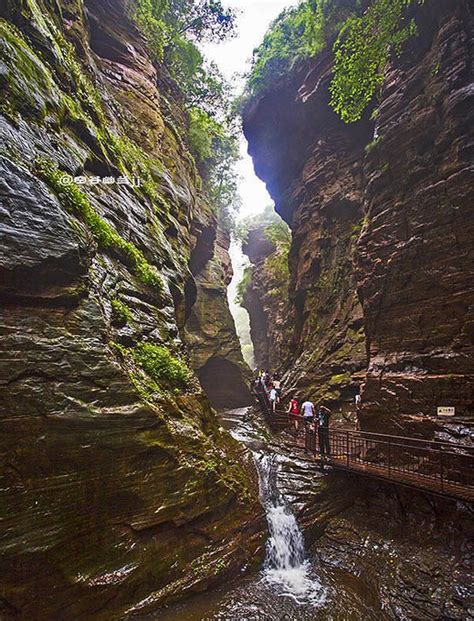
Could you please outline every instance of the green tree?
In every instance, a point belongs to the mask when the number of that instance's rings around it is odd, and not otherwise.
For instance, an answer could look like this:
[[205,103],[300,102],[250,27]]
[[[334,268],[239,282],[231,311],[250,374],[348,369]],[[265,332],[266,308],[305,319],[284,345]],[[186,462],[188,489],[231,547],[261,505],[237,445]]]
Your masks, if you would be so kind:
[[319,54],[335,36],[334,50],[335,58],[333,79],[331,83],[331,106],[346,123],[360,120],[363,112],[383,83],[385,67],[392,53],[399,55],[405,42],[417,32],[415,21],[408,17],[408,7],[416,3],[421,5],[424,0],[303,0],[298,7],[285,11],[273,22],[262,43],[254,52],[252,68],[248,78],[243,103],[273,84],[275,80],[284,76],[301,60]]
[[236,123],[236,115],[231,112],[230,88],[220,73],[216,64],[205,60],[194,42],[203,40],[218,41],[233,35],[235,20],[235,11],[225,8],[220,0],[132,0],[130,14],[145,35],[155,60],[164,64],[183,94],[189,115],[189,144],[212,205],[220,213],[222,222],[227,226],[231,226],[233,208],[237,205],[238,197],[234,166],[238,156]]
[[229,119],[227,123],[220,123],[207,112],[201,108],[194,107],[190,111],[190,129],[189,133],[191,150],[195,157],[198,168],[206,188],[212,204],[220,215],[222,224],[229,230],[233,228],[234,222],[234,215],[239,203],[239,198],[235,168],[235,164],[239,156],[237,134],[233,120]]
[[226,9],[219,0],[148,0],[132,0],[130,7],[130,15],[147,37],[149,45],[157,60],[163,60],[165,52],[172,50],[175,45],[182,45],[185,39],[217,41],[221,40],[233,34],[235,25],[235,12],[231,9]]
[[247,96],[251,96],[270,86],[276,78],[284,76],[294,66],[297,61],[317,54],[326,46],[329,39],[338,31],[345,19],[362,4],[356,0],[305,0],[296,7],[284,10],[274,21],[267,32],[261,45],[254,50],[251,71],[248,77],[247,86]]
[[391,53],[400,54],[404,43],[417,32],[415,21],[407,18],[405,9],[414,0],[375,0],[362,16],[352,16],[345,21],[334,46],[335,59],[334,68],[334,77],[330,86],[331,98],[331,105],[345,122],[353,122],[360,119],[365,109],[384,82],[384,71]]
[[291,234],[289,228],[283,220],[279,220],[268,225],[264,230],[264,234],[267,240],[271,242],[275,247],[279,244],[286,244],[290,242],[291,238]]
[[242,242],[246,242],[250,231],[260,228],[266,230],[273,225],[284,228],[289,232],[288,227],[276,212],[273,205],[269,204],[260,212],[254,215],[246,217],[239,222],[235,229],[235,237]]

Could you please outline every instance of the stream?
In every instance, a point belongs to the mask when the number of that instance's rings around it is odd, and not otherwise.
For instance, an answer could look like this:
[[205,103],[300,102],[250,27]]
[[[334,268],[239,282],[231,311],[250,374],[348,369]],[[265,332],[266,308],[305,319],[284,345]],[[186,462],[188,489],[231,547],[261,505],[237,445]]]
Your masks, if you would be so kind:
[[316,619],[337,621],[382,620],[386,618],[381,609],[381,605],[363,579],[333,567],[324,567],[306,554],[304,538],[294,513],[289,491],[293,486],[302,488],[307,484],[308,476],[320,476],[316,471],[308,474],[308,464],[278,452],[272,445],[264,427],[256,420],[246,418],[247,407],[221,413],[221,424],[228,429],[235,439],[245,444],[252,453],[259,479],[260,500],[265,510],[268,527],[265,561],[260,572],[235,579],[232,583],[195,596],[178,605],[173,605],[145,619],[152,621],[193,621],[214,620],[237,621],[278,621],[283,620],[308,621]]

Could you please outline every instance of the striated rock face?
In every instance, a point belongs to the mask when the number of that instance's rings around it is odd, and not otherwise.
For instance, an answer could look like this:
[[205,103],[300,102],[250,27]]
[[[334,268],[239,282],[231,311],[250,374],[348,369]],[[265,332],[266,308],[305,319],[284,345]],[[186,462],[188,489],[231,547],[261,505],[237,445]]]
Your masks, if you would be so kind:
[[197,297],[186,324],[186,340],[190,348],[192,363],[201,383],[213,406],[220,409],[242,407],[253,403],[249,389],[250,371],[243,359],[239,340],[236,334],[234,322],[228,306],[226,295],[227,288],[232,278],[232,268],[229,253],[230,237],[220,226],[212,243],[212,258],[199,270],[200,262],[195,248],[191,259],[198,271],[194,272],[197,289]]
[[287,270],[283,271],[272,269],[272,266],[287,262],[286,248],[278,248],[265,237],[265,226],[260,226],[249,231],[247,240],[243,245],[243,252],[249,257],[251,264],[250,279],[243,293],[242,303],[249,313],[250,323],[250,332],[254,348],[256,366],[261,369],[281,370],[284,366],[287,345],[285,341],[288,303],[288,277]]
[[[472,522],[469,507],[451,500],[437,498],[363,478],[335,472],[321,474],[314,463],[282,458],[278,481],[280,488],[290,499],[304,532],[309,557],[323,575],[331,575],[336,597],[330,608],[333,613],[347,616],[358,596],[366,604],[366,619],[455,619],[460,621],[472,616]],[[339,612],[339,604],[346,609]]]
[[361,590],[366,597],[369,593],[381,607],[372,609],[374,619],[455,619],[460,621],[472,616],[472,520],[470,508],[454,501],[431,497],[409,490],[384,485],[368,479],[349,477],[333,472],[324,483],[320,481],[320,490],[306,516],[310,530],[317,538],[311,546],[311,551],[317,563],[341,573],[346,572],[366,584]]
[[[49,3],[32,0],[0,8],[0,85],[1,89],[0,156],[0,472],[2,540],[0,544],[1,619],[124,619],[154,608],[191,590],[201,590],[258,557],[263,528],[252,467],[240,448],[219,427],[196,378],[186,369],[185,325],[202,293],[193,276],[223,263],[213,241],[201,256],[198,270],[192,260],[199,233],[215,238],[216,223],[198,190],[199,184],[186,144],[186,129],[180,96],[167,87],[165,71],[151,64],[138,34],[127,19],[121,0]],[[207,299],[207,315],[200,318],[203,333],[222,320],[229,344],[234,340],[222,288]],[[93,177],[139,177],[141,185],[96,183]],[[168,376],[154,375],[157,358],[167,367]],[[199,372],[200,343],[192,343],[193,359]],[[85,177],[79,185],[64,180],[63,173]],[[233,351],[234,375],[239,378],[238,352]]]
[[456,423],[473,417],[472,315],[473,293],[472,246],[473,232],[470,130],[472,123],[472,9],[466,0],[427,2],[413,9],[420,33],[410,40],[402,57],[391,61],[376,113],[353,125],[344,125],[328,106],[332,59],[329,49],[293,73],[286,83],[276,85],[246,109],[244,128],[257,174],[265,181],[276,203],[276,208],[292,229],[289,297],[294,326],[288,335],[289,354],[287,381],[302,393],[334,405],[349,404],[363,380],[362,408],[358,417],[364,429],[400,433],[409,430],[429,437],[440,424],[436,416],[437,405],[456,406]]
[[380,139],[366,160],[365,210],[369,219],[358,243],[357,262],[358,291],[363,304],[370,356],[364,396],[363,425],[374,429],[378,413],[392,408],[392,427],[400,427],[397,418],[401,417],[403,426],[420,424],[427,429],[438,404],[455,406],[458,417],[471,418],[474,413],[473,322],[474,283],[473,260],[474,219],[472,209],[472,135],[473,117],[472,50],[473,16],[470,2],[431,3],[420,16],[420,36],[413,44],[413,58],[390,68],[375,130]]

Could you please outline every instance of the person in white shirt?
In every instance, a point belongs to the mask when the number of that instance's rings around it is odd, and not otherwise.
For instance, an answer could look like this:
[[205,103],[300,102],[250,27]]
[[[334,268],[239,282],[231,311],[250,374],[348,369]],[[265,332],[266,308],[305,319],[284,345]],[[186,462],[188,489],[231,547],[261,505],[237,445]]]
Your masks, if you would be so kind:
[[273,388],[273,385],[270,389],[269,396],[270,404],[272,412],[275,413],[277,401],[278,401],[278,394],[274,386]]
[[312,402],[308,400],[303,403],[301,407],[301,411],[303,416],[304,423],[307,425],[311,423],[314,419],[315,409],[313,402]]

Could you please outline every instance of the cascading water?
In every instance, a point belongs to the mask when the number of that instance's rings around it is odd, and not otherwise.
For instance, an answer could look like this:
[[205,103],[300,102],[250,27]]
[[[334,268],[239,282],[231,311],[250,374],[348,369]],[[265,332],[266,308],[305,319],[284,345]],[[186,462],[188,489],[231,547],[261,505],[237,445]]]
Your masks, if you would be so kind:
[[322,586],[316,578],[310,576],[310,565],[305,559],[304,539],[295,517],[284,497],[280,492],[277,485],[277,468],[275,462],[276,454],[254,453],[254,458],[259,476],[260,495],[262,504],[265,509],[269,532],[264,570],[264,580],[277,587],[281,595],[286,595],[302,603],[318,603],[322,601],[324,595]]
[[264,566],[260,574],[249,574],[220,588],[195,597],[166,611],[160,610],[158,616],[144,617],[149,621],[212,621],[274,621],[278,620],[309,621],[363,619],[369,621],[377,621],[388,618],[382,614],[381,602],[372,599],[372,592],[368,590],[363,580],[351,575],[348,580],[344,571],[339,568],[332,570],[320,565],[317,560],[306,558],[303,536],[289,502],[281,490],[292,489],[288,477],[290,473],[305,477],[309,471],[316,477],[316,468],[308,470],[308,463],[299,463],[298,458],[285,456],[282,452],[273,451],[264,425],[245,408],[225,411],[220,416],[222,426],[227,429],[235,439],[244,444],[252,452],[259,478],[260,498],[266,514],[269,532]]

